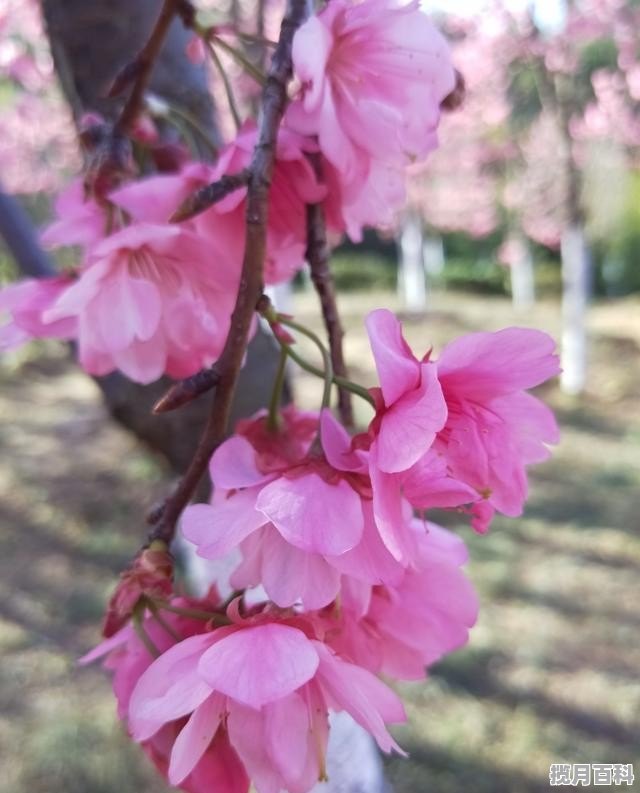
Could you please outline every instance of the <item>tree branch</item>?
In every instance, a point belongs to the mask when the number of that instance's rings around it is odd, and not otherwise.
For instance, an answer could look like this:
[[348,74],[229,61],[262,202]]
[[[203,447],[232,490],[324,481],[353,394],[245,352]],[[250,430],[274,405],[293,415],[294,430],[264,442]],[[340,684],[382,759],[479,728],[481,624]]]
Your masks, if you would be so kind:
[[291,50],[294,33],[305,18],[306,0],[288,0],[286,14],[282,22],[279,41],[273,56],[266,85],[263,92],[258,139],[249,168],[246,214],[246,244],[238,293],[231,320],[229,333],[222,352],[216,364],[219,380],[212,402],[210,415],[202,437],[189,467],[172,495],[167,499],[159,519],[149,536],[149,540],[160,539],[170,543],[175,533],[176,524],[183,510],[190,500],[215,450],[224,440],[230,413],[232,399],[246,349],[250,329],[257,303],[262,293],[268,217],[268,196],[275,160],[277,134],[287,101],[287,84],[292,74]]
[[185,199],[170,218],[170,222],[181,222],[191,218],[207,209],[224,198],[231,193],[247,185],[251,175],[249,169],[243,169],[237,173],[223,175],[219,180],[201,188]]
[[[335,284],[329,263],[329,248],[327,242],[325,217],[322,204],[307,205],[307,249],[306,254],[310,268],[311,278],[319,298],[329,343],[332,364],[335,375],[341,378],[347,378],[348,374],[343,351],[343,341],[344,331],[341,324],[337,304]],[[349,391],[340,387],[338,391],[338,408],[342,423],[349,428],[354,424],[351,395]],[[308,155],[311,161],[317,176],[321,176],[319,158],[315,155]]]
[[163,0],[163,6],[146,43],[132,62],[128,64],[115,80],[115,84],[127,82],[133,82],[133,87],[114,125],[113,131],[116,136],[124,136],[129,133],[143,106],[144,98],[155,62],[159,54],[175,15],[181,10],[183,3],[179,0]]

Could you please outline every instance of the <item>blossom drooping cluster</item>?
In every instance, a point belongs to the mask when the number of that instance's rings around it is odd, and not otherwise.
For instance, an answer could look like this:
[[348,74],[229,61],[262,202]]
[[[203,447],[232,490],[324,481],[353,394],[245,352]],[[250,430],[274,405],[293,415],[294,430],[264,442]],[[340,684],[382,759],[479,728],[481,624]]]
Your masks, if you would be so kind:
[[318,414],[286,406],[275,423],[266,411],[239,422],[233,435],[215,451],[209,466],[214,489],[211,503],[188,506],[181,521],[183,534],[207,560],[224,560],[218,584],[234,591],[224,604],[213,590],[205,601],[192,601],[167,594],[166,557],[155,550],[144,564],[144,554],[122,581],[110,611],[114,619],[146,602],[154,605],[136,632],[127,624],[84,660],[106,654],[122,720],[171,783],[193,793],[214,789],[231,793],[247,793],[250,779],[258,793],[305,793],[325,777],[330,713],[343,711],[374,737],[382,751],[400,750],[385,726],[405,720],[402,703],[376,676],[382,674],[397,680],[421,680],[428,667],[466,642],[477,615],[477,597],[462,568],[468,558],[463,540],[425,517],[431,508],[457,509],[470,515],[477,530],[485,532],[494,511],[519,515],[527,493],[526,466],[548,456],[547,444],[557,441],[556,424],[550,410],[525,390],[558,373],[552,340],[541,332],[519,328],[467,335],[449,344],[438,357],[415,358],[403,337],[400,323],[392,313],[379,309],[368,316],[367,326],[381,386],[371,390],[376,412],[367,430],[351,437],[327,408]]
[[[117,184],[102,173],[84,188],[78,180],[56,202],[57,219],[42,237],[50,246],[80,246],[80,263],[61,280],[0,299],[0,311],[10,319],[1,330],[3,347],[17,346],[32,337],[76,338],[80,362],[89,373],[101,376],[117,368],[134,381],[148,383],[165,374],[181,379],[211,365],[220,355],[227,333],[244,252],[245,187],[241,186],[209,209],[183,223],[168,223],[184,201],[201,187],[241,172],[249,165],[256,140],[255,122],[248,119],[212,164],[173,156],[169,173],[158,156],[158,134],[148,119],[140,119],[132,134],[163,172]],[[445,41],[414,0],[405,4],[392,0],[338,0],[313,16],[296,32],[293,49],[294,73],[299,86],[279,133],[270,202],[265,278],[268,285],[288,280],[304,265],[306,246],[306,206],[323,203],[331,236],[337,239],[345,231],[358,240],[364,225],[390,225],[405,196],[404,166],[434,149],[441,102],[455,85],[454,73]],[[85,142],[91,146],[104,134],[102,121],[93,117],[86,123]],[[131,163],[124,161],[118,179],[131,170]],[[317,170],[308,155],[318,158]]]

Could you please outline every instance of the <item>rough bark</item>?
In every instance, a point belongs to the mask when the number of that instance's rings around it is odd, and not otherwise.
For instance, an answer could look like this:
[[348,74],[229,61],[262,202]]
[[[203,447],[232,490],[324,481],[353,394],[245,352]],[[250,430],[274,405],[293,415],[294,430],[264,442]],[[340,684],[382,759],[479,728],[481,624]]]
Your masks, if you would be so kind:
[[[77,121],[88,110],[96,111],[113,120],[122,104],[122,99],[110,99],[106,97],[108,87],[119,70],[132,60],[145,41],[161,6],[161,0],[111,0],[99,2],[87,2],[83,0],[41,0],[56,70],[66,97]],[[213,104],[208,90],[205,68],[190,63],[185,54],[186,45],[190,34],[176,18],[173,23],[151,79],[151,91],[188,110],[211,135],[215,135]]]
[[[112,120],[122,105],[122,100],[105,99],[106,88],[120,68],[131,60],[143,45],[161,5],[161,0],[104,0],[88,3],[84,0],[41,0],[57,73],[77,121],[84,112],[96,110]],[[96,380],[104,395],[108,409],[115,419],[167,459],[175,470],[182,471],[189,462],[208,411],[208,399],[201,399],[175,413],[158,416],[151,415],[152,407],[172,383],[165,378],[150,386],[140,386],[115,373]],[[172,26],[151,79],[151,90],[187,109],[215,140],[217,136],[213,108],[204,69],[190,63],[184,52],[189,34],[177,19]],[[249,349],[248,360],[241,374],[233,409],[231,423],[238,417],[249,415],[268,403],[270,383],[278,363],[278,351],[262,333],[258,333]],[[19,266],[24,270],[24,257]]]

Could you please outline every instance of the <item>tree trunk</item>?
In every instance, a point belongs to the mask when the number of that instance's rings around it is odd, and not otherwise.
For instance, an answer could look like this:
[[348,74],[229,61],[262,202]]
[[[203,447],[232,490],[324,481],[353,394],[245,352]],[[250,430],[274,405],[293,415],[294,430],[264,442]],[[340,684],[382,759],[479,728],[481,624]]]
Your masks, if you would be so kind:
[[[41,0],[42,8],[57,74],[77,122],[86,111],[96,111],[109,119],[115,117],[123,99],[108,99],[105,94],[114,77],[122,67],[129,63],[144,43],[162,4],[160,0],[116,0],[87,2],[87,0]],[[192,114],[211,136],[216,136],[212,100],[208,89],[206,68],[191,63],[186,56],[186,47],[190,34],[178,19],[174,21],[151,78],[151,91],[171,101]]]
[[[97,111],[112,119],[120,106],[119,101],[104,98],[105,90],[119,69],[131,60],[144,43],[161,5],[161,0],[114,0],[88,3],[84,0],[41,0],[57,72],[65,94],[72,107],[77,122],[86,111]],[[203,397],[180,411],[157,417],[151,414],[153,403],[170,387],[171,381],[165,378],[149,386],[140,386],[115,373],[97,380],[112,416],[146,443],[164,456],[175,470],[183,471],[189,462],[208,412],[209,398]],[[151,89],[191,113],[213,138],[217,136],[212,103],[204,68],[191,63],[185,55],[189,34],[177,19],[172,27],[152,76]],[[247,362],[240,376],[232,420],[251,414],[268,403],[270,387],[278,362],[278,352],[265,335],[259,332],[250,346]]]
[[533,260],[530,246],[527,241],[522,235],[518,235],[515,248],[516,255],[510,267],[511,288],[513,305],[516,311],[525,311],[531,309],[535,302],[535,281]]
[[398,274],[398,292],[403,308],[411,313],[421,313],[425,311],[427,306],[425,275],[423,260],[423,238],[422,221],[417,212],[408,211],[403,220],[399,238],[400,256]]
[[424,236],[423,249],[423,259],[427,282],[427,288],[429,288],[432,282],[436,282],[441,279],[444,271],[445,263],[445,256],[443,240],[441,236],[433,233],[428,233]]
[[562,364],[561,387],[565,393],[576,395],[583,391],[586,382],[587,360],[587,341],[586,322],[587,310],[590,293],[590,280],[591,263],[583,226],[575,224],[569,226],[563,234],[561,247],[563,288],[562,305],[563,328],[562,337]]

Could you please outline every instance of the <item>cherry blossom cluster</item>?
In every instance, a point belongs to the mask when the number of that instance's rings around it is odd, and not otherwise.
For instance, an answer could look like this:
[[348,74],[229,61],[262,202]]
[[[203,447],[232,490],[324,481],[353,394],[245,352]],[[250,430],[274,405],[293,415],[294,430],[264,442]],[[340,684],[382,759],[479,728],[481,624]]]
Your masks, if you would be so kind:
[[[486,533],[495,513],[520,516],[527,496],[527,465],[545,460],[558,432],[552,412],[528,391],[559,373],[553,340],[540,331],[512,327],[495,333],[473,333],[449,343],[437,357],[431,349],[417,357],[409,347],[398,319],[386,308],[372,311],[365,321],[379,385],[368,390],[333,370],[331,350],[292,318],[278,313],[264,298],[250,304],[254,325],[261,314],[283,352],[325,380],[322,406],[316,413],[280,406],[278,376],[270,408],[238,423],[230,437],[209,447],[210,503],[191,504],[181,513],[181,535],[218,569],[206,598],[191,597],[173,581],[172,531],[156,533],[122,576],[107,610],[102,643],[82,660],[102,659],[112,674],[120,719],[169,782],[191,793],[248,793],[306,793],[326,777],[330,713],[345,712],[385,750],[402,752],[387,728],[406,719],[401,700],[380,678],[422,680],[428,667],[466,642],[477,615],[478,599],[462,568],[468,559],[464,541],[431,521],[430,510],[452,510],[467,518],[478,533]],[[254,151],[264,147],[261,122],[248,119],[212,163],[177,156],[151,176],[123,179],[103,170],[71,185],[56,201],[57,220],[42,234],[45,245],[78,247],[79,265],[54,278],[17,283],[0,292],[0,308],[9,318],[0,331],[0,346],[7,349],[34,338],[75,339],[81,365],[94,376],[119,370],[136,382],[150,383],[162,375],[186,379],[226,358],[246,275],[251,210]],[[290,280],[303,265],[310,242],[309,208],[321,207],[330,240],[361,237],[363,226],[388,226],[405,200],[406,168],[434,150],[441,106],[457,85],[446,43],[414,0],[334,0],[299,26],[292,41],[290,98],[273,144],[261,269],[266,285]],[[354,434],[329,409],[333,384],[368,401],[373,414],[367,428]],[[130,132],[153,158],[160,150],[158,131],[141,117]],[[300,335],[312,337],[324,353],[320,369],[293,350]],[[96,147],[104,137],[104,124],[93,120],[84,139]],[[212,186],[220,191],[218,199],[192,209]],[[170,497],[158,514],[165,519]]]

